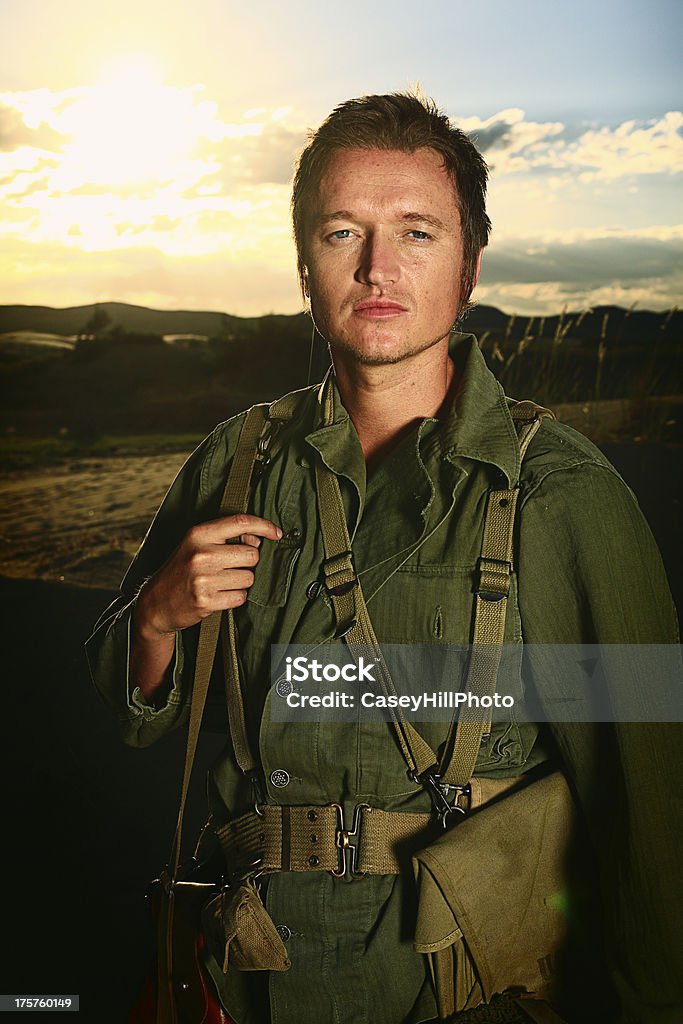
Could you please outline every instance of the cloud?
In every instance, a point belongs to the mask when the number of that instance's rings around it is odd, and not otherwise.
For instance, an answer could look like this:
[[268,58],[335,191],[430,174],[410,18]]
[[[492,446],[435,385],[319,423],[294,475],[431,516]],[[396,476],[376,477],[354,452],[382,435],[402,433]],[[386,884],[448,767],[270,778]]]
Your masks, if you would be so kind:
[[44,122],[35,127],[29,126],[24,119],[20,110],[4,102],[0,102],[0,152],[11,152],[22,147],[29,147],[45,150],[58,150],[64,142],[63,136],[49,125]]
[[[17,241],[10,251],[0,252],[0,303],[41,303],[62,307],[112,299],[156,308],[217,310],[248,316],[262,315],[267,312],[298,313],[302,308],[293,259],[284,267],[271,264],[267,253],[232,262],[228,253],[222,260],[214,254],[180,258],[166,255],[153,248],[132,248],[110,252],[86,253],[60,243],[40,245]],[[31,272],[13,280],[11,275],[17,262],[29,268]]]
[[603,304],[631,305],[636,302],[641,308],[664,309],[679,304],[683,289],[683,226],[635,232],[617,231],[606,234],[583,232],[563,238],[547,239],[517,238],[493,245],[485,257],[480,284],[475,297],[480,303],[493,304],[506,311],[532,315],[558,311],[565,305],[575,310]]
[[662,238],[642,233],[634,234],[616,232],[605,236],[546,241],[522,239],[492,246],[485,259],[482,282],[486,284],[501,283],[536,284],[554,282],[587,288],[599,286],[623,286],[655,279],[663,280],[677,277],[683,264],[683,234]]
[[[58,93],[46,90],[0,95],[0,229],[5,252],[4,301],[75,303],[107,298],[167,306],[210,307],[246,314],[299,309],[289,218],[289,185],[296,156],[306,142],[305,116],[289,110],[256,109],[226,116],[199,87],[177,88],[152,80],[142,96],[135,79]],[[674,268],[683,264],[683,229],[665,224],[673,216],[676,182],[672,174],[683,165],[683,113],[671,112],[657,119],[606,126],[528,120],[522,109],[509,107],[488,118],[453,118],[474,139],[493,169],[489,209],[497,229],[485,259],[479,298],[510,310],[544,312],[601,301],[666,307],[680,300],[683,281]],[[601,225],[622,225],[618,231]]]
[[552,162],[554,158],[554,147],[559,137],[568,132],[567,126],[560,122],[538,122],[525,120],[524,111],[518,108],[512,108],[501,111],[485,121],[477,118],[454,119],[470,137],[498,174],[524,172],[537,164]]
[[494,306],[506,313],[527,316],[543,316],[557,314],[564,308],[576,312],[604,305],[616,305],[625,308],[636,306],[642,310],[662,311],[678,307],[683,289],[683,273],[678,278],[664,281],[652,280],[645,286],[613,287],[575,288],[558,283],[526,285],[499,285],[478,287],[473,299],[480,304]]
[[584,129],[559,122],[542,122],[526,121],[523,110],[512,108],[501,111],[485,121],[475,118],[455,119],[484,154],[496,175],[526,174],[553,171],[578,176],[582,183],[613,180],[627,176],[675,173],[683,169],[683,113],[672,110],[660,118],[647,121],[628,120],[618,125]]
[[610,181],[625,175],[661,174],[673,174],[683,170],[683,112],[668,112],[663,118],[643,123],[628,120],[615,129],[603,128],[586,132],[570,147],[568,156],[573,166],[585,168],[579,180],[587,183],[596,180]]
[[[205,141],[198,151],[204,159],[213,163],[215,170],[193,189],[195,193],[213,182],[220,185],[221,190],[229,192],[240,184],[286,185],[291,181],[295,160],[305,141],[305,129],[267,118],[249,126],[252,130],[249,134],[225,133],[219,144]],[[226,125],[225,128],[235,128],[243,126]]]

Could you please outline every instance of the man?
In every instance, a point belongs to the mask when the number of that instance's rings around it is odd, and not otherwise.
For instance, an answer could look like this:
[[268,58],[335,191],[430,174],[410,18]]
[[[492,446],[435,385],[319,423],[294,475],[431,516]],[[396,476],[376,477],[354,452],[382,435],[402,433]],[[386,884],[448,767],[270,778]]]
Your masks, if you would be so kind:
[[[269,684],[270,644],[321,644],[338,631],[321,530],[320,472],[332,472],[340,487],[357,574],[379,642],[403,644],[469,643],[487,496],[490,489],[515,486],[520,470],[519,447],[508,404],[471,338],[455,332],[478,276],[490,224],[485,212],[486,166],[472,143],[431,105],[413,96],[389,94],[342,103],[312,137],[299,162],[294,182],[293,215],[301,281],[316,327],[330,347],[334,371],[322,388],[305,392],[279,446],[254,489],[248,515],[216,517],[244,415],[220,425],[192,456],[174,483],[122,585],[122,595],[101,621],[87,650],[97,687],[119,714],[128,743],[146,745],[186,720],[199,621],[216,610],[235,609],[248,733],[261,768],[254,786],[239,769],[231,741],[213,769],[209,800],[218,826],[266,806],[309,808],[310,822],[338,803],[347,817],[362,804],[387,812],[430,813],[427,789],[410,776],[390,724],[371,720],[282,723],[271,712],[281,693]],[[661,561],[631,493],[601,454],[576,433],[545,418],[522,465],[514,563],[504,637],[508,643],[675,643],[677,627]],[[543,764],[562,764],[579,799],[600,865],[609,966],[623,1004],[623,1021],[673,1021],[683,1005],[673,950],[677,914],[665,870],[673,870],[676,846],[666,781],[675,752],[674,738],[662,728],[557,726],[550,730],[512,719],[494,724],[477,757],[477,777],[518,777]],[[426,960],[412,948],[416,911],[409,855],[392,872],[372,872],[350,883],[321,868],[321,852],[301,868],[268,873],[261,893],[292,963],[288,970],[257,975],[221,968],[219,949],[207,962],[228,1012],[239,1022],[414,1022],[435,1020],[438,1008]],[[587,992],[583,974],[562,1009],[578,1022],[613,1019],[609,991]],[[526,1020],[522,1011],[508,1002],[462,1014],[462,1020]],[[419,726],[431,749],[443,749],[447,722]],[[660,782],[653,788],[648,771],[657,762]]]

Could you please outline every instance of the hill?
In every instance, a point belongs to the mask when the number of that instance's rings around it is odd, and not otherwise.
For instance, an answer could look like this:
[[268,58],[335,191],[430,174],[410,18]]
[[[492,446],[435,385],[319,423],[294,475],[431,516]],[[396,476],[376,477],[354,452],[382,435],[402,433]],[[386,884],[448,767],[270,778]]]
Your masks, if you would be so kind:
[[[163,335],[194,335],[208,337],[247,332],[266,320],[276,332],[295,323],[302,328],[311,322],[302,314],[245,318],[215,311],[162,310],[117,302],[102,303],[64,308],[21,305],[0,305],[0,334],[27,330],[65,336],[77,335],[98,314],[125,332]],[[467,316],[464,329],[480,334],[485,331],[500,333],[508,332],[507,339],[517,341],[530,331],[552,339],[558,332],[565,331],[565,336],[589,339],[600,335],[605,317],[612,331],[620,330],[620,342],[638,343],[664,329],[680,337],[683,332],[683,311],[653,312],[641,310],[628,310],[615,306],[600,306],[589,311],[569,312],[547,317],[514,316],[493,307],[483,305],[475,307]]]
[[27,330],[65,335],[77,335],[99,310],[111,322],[126,332],[160,334],[196,334],[210,337],[239,324],[253,323],[255,318],[241,318],[218,312],[186,311],[166,311],[116,302],[104,302],[98,304],[64,308],[56,308],[45,306],[10,305],[0,306],[0,333]]
[[[0,429],[7,439],[66,438],[88,444],[104,436],[204,434],[217,423],[255,401],[269,400],[307,383],[311,322],[305,314],[242,318],[211,311],[161,311],[117,302],[67,308],[0,306],[0,384],[3,394]],[[682,350],[683,314],[625,310],[614,306],[541,318],[508,316],[494,307],[480,306],[469,312],[462,329],[476,333],[488,363],[511,397],[532,397],[545,405],[621,399],[643,408],[655,396],[683,395]],[[674,416],[663,416],[676,427]]]

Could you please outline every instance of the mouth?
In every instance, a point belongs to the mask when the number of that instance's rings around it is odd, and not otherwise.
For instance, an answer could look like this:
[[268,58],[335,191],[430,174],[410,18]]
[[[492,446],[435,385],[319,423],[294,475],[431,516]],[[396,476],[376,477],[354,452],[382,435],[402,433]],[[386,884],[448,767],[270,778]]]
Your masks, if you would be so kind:
[[353,308],[354,314],[373,319],[378,318],[384,318],[399,315],[408,312],[407,308],[401,304],[389,299],[377,298],[363,300],[355,304]]

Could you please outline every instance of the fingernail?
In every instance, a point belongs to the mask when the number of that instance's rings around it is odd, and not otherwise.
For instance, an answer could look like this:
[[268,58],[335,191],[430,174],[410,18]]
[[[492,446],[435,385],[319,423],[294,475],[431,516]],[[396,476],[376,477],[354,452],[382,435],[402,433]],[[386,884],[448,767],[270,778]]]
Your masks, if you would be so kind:
[[283,536],[283,532],[281,528],[277,527],[276,528],[277,538],[279,539]]

